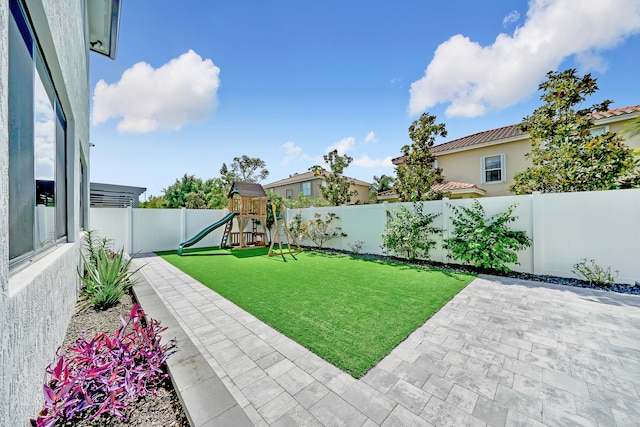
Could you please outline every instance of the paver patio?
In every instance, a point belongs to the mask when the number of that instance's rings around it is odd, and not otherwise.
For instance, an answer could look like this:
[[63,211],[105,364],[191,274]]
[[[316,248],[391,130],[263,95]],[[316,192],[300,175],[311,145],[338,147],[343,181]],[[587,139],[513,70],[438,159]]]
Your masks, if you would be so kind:
[[176,332],[181,350],[169,359],[169,368],[194,425],[321,426],[539,426],[640,426],[640,297],[491,276],[479,276],[364,376],[357,381],[153,254],[144,254],[133,260],[134,268],[146,264],[139,272],[140,283],[134,287],[143,309],[169,327],[167,338]]

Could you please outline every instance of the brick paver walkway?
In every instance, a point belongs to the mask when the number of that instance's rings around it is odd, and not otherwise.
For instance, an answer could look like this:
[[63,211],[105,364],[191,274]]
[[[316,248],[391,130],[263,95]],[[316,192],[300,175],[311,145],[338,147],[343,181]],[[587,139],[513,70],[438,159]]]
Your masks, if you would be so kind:
[[[196,346],[243,411],[256,426],[290,426],[299,425],[352,426],[640,426],[640,297],[487,276],[477,278],[362,378],[357,380],[326,362],[159,258],[149,254],[133,261],[135,265],[147,264],[140,272]],[[215,392],[200,399],[215,401]],[[212,420],[204,420],[197,425],[213,425]],[[194,375],[193,387],[198,387],[198,375]]]

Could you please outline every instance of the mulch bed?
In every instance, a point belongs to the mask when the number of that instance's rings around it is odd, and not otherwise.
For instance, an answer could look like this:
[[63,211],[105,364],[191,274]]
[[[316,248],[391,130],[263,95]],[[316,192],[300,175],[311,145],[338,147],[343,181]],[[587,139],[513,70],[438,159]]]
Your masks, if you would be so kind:
[[[89,426],[94,427],[103,426],[112,427],[117,426],[188,427],[189,423],[170,379],[166,379],[158,386],[157,397],[149,394],[130,403],[129,407],[123,411],[129,420],[125,421],[110,414],[104,414],[90,422],[85,420],[74,422],[63,423],[59,421],[56,425],[67,426]],[[126,320],[135,302],[133,296],[127,292],[117,305],[105,310],[97,310],[93,308],[85,296],[81,295],[76,305],[75,311],[68,328],[62,349],[67,349],[86,331],[87,336],[92,336],[97,333],[106,332],[112,334],[121,327],[120,315]]]

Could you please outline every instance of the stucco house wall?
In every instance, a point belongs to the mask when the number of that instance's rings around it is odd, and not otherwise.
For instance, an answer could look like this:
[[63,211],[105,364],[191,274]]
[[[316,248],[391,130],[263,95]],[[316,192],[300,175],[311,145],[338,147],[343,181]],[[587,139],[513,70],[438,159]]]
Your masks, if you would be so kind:
[[[529,139],[519,139],[508,143],[488,146],[450,153],[442,153],[437,156],[438,166],[442,169],[446,180],[461,182],[473,183],[486,192],[484,197],[511,195],[508,188],[514,181],[513,177],[516,172],[524,170],[528,164],[525,154],[530,151],[531,143]],[[481,159],[487,156],[500,155],[504,155],[506,171],[503,182],[489,183],[482,184]]]
[[[74,309],[79,285],[76,270],[79,263],[80,228],[80,204],[81,158],[86,166],[85,177],[89,172],[89,74],[85,2],[74,0],[25,0],[23,4],[40,46],[61,106],[67,119],[66,180],[67,240],[35,255],[20,266],[9,268],[9,189],[9,152],[8,95],[10,91],[8,74],[10,9],[8,0],[0,2],[0,238],[0,382],[0,426],[25,426],[30,418],[36,416],[44,401],[42,387],[45,376],[45,367],[54,360],[56,350],[61,344]],[[88,184],[86,186],[84,197],[88,197]],[[85,219],[89,208],[85,202]]]
[[[442,169],[445,180],[470,183],[485,191],[485,197],[514,195],[509,191],[509,187],[514,181],[514,175],[518,172],[525,170],[531,163],[525,156],[531,149],[531,140],[524,134],[518,136],[471,145],[443,150],[442,147],[434,149],[438,166]],[[627,132],[630,126],[640,115],[640,107],[626,107],[637,110],[631,113],[594,120],[593,132],[602,128],[615,133],[624,139],[624,143],[632,149],[640,148],[640,134],[630,138]],[[494,156],[504,154],[505,166],[504,182],[482,183],[482,158],[489,156]]]
[[[307,172],[299,174],[271,183],[262,186],[268,191],[271,191],[285,198],[289,198],[293,200],[297,200],[299,195],[302,191],[302,183],[310,182],[310,194],[308,197],[312,199],[324,199],[322,195],[321,188],[323,181],[321,177],[314,176],[312,172]],[[356,190],[358,194],[351,199],[351,204],[365,204],[369,203],[369,190],[370,184],[355,179],[350,186],[350,190]],[[288,189],[291,197],[287,197]]]

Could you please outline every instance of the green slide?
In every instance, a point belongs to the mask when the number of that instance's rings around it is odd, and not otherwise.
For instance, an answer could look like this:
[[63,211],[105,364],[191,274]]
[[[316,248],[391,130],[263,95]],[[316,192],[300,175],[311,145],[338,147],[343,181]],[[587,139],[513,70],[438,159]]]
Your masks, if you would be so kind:
[[180,244],[178,248],[178,254],[182,256],[183,249],[191,246],[197,243],[201,240],[207,235],[214,230],[227,223],[233,219],[238,212],[231,212],[220,220],[200,231],[197,235],[190,239]]

